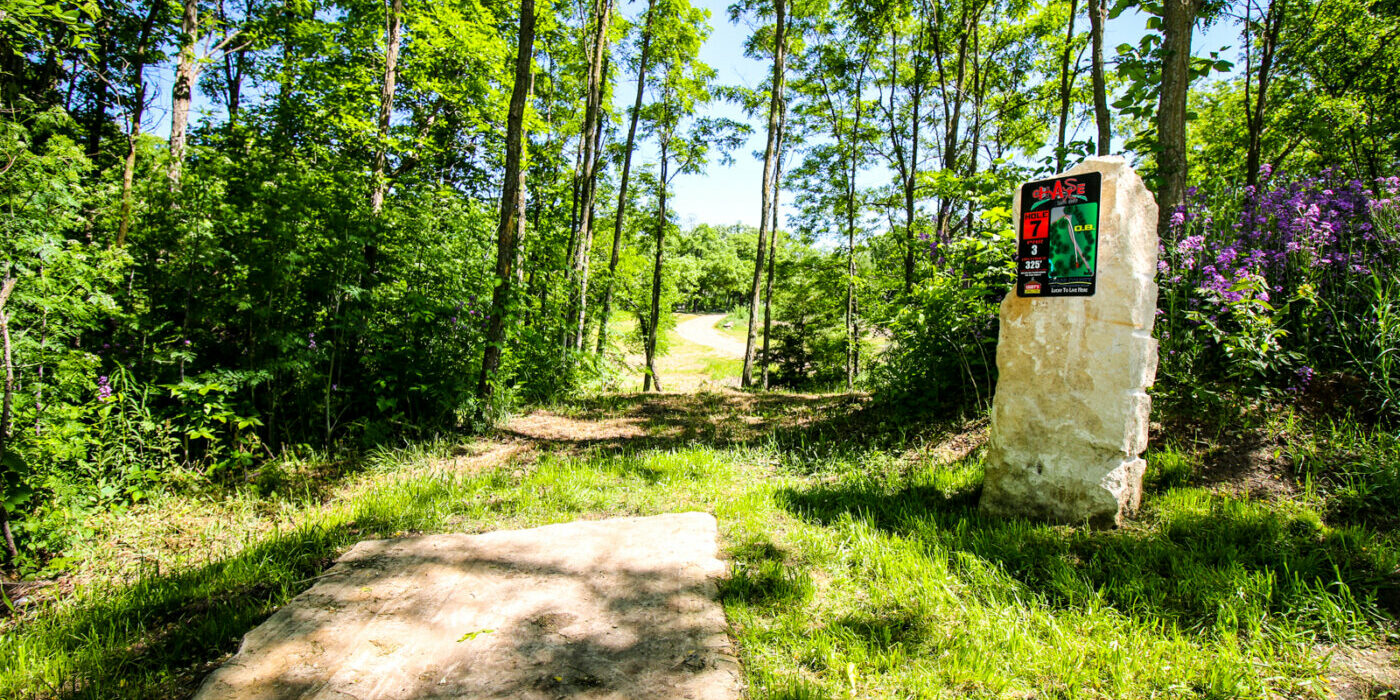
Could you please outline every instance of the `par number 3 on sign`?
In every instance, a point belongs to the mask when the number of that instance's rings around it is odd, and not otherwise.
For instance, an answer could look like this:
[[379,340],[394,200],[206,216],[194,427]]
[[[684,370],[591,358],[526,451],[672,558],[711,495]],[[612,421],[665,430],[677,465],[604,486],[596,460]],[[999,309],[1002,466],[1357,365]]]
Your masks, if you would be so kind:
[[1101,174],[1090,172],[1022,185],[1017,265],[1017,296],[1022,297],[1067,296],[1092,296],[1095,292]]

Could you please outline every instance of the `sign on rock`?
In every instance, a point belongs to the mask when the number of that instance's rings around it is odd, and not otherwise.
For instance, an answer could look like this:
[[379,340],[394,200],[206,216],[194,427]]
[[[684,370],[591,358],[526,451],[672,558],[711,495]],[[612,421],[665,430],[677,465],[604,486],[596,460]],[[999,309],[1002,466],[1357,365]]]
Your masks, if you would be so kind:
[[1139,506],[1150,408],[1148,393],[1157,367],[1157,344],[1151,333],[1156,309],[1157,206],[1150,192],[1122,157],[1094,157],[1055,179],[1025,184],[1015,195],[1019,246],[1017,292],[1002,300],[997,356],[999,378],[994,401],[981,509],[989,513],[1074,524],[1113,525]]
[[1018,251],[1017,295],[1021,297],[1048,296],[1092,296],[1095,290],[1101,175],[1095,171],[1081,175],[1061,177],[1045,181],[1025,183],[1021,190],[1019,219],[1021,223]]

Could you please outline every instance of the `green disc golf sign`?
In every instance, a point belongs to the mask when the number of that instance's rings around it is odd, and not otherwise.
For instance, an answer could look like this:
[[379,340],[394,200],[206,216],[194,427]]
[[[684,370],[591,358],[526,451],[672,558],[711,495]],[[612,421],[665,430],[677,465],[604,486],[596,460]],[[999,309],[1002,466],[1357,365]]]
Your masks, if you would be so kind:
[[1095,171],[1043,181],[1028,183],[1022,186],[1017,269],[1017,293],[1018,297],[1092,296],[1095,292],[1101,175]]

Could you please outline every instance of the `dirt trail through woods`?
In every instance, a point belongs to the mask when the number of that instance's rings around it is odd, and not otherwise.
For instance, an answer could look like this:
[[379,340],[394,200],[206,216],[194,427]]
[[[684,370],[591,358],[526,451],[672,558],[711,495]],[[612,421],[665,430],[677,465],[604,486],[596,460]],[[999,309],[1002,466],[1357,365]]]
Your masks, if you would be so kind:
[[683,338],[693,343],[711,348],[723,355],[734,358],[744,358],[746,348],[744,343],[733,339],[721,333],[715,328],[715,324],[725,316],[721,314],[700,315],[676,325],[676,332]]

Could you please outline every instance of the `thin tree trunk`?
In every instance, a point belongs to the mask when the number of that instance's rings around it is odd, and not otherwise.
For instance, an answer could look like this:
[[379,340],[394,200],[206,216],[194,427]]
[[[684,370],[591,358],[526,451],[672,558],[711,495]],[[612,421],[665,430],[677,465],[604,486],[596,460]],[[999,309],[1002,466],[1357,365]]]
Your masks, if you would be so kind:
[[1158,155],[1158,173],[1160,184],[1157,196],[1159,207],[1158,232],[1166,241],[1172,216],[1184,201],[1187,175],[1186,122],[1192,35],[1199,0],[1165,0],[1163,16],[1163,62],[1160,98],[1156,122],[1160,149]]
[[906,246],[904,266],[904,290],[906,294],[912,291],[915,274],[915,229],[917,214],[917,195],[922,98],[924,87],[924,75],[926,58],[922,55],[925,32],[930,30],[926,23],[920,25],[922,30],[915,38],[911,46],[911,60],[914,66],[913,82],[911,91],[912,105],[909,164],[903,184],[906,234]]
[[[241,52],[226,52],[223,57],[225,80],[225,95],[229,124],[235,123],[239,117],[241,91],[245,62],[245,55]],[[224,1],[220,0],[218,8],[221,22],[226,27],[229,23]]]
[[856,208],[856,179],[859,167],[858,152],[861,126],[863,81],[868,60],[862,62],[856,82],[852,127],[848,137],[849,169],[846,175],[846,217],[848,245],[848,272],[846,324],[847,328],[846,348],[847,352],[847,387],[849,392],[853,387],[854,379],[858,372],[858,356],[859,338],[856,316],[855,282],[856,276],[855,251],[855,240],[858,214]]
[[128,149],[124,163],[118,233],[115,246],[119,248],[124,246],[130,228],[137,145],[141,133],[146,94],[143,74],[146,63],[146,53],[159,9],[162,5],[161,0],[152,0],[139,36],[132,67],[134,86],[128,134]]
[[912,117],[909,171],[903,189],[907,248],[904,273],[904,290],[906,294],[912,291],[915,274],[915,261],[914,252],[916,236],[915,231],[917,212],[916,190],[917,186],[918,156],[920,137],[920,112],[922,88],[918,86],[922,79],[921,71],[916,68],[915,73],[916,86],[913,92],[913,112]]
[[535,23],[534,0],[521,0],[520,20],[514,84],[512,90],[507,123],[505,171],[497,236],[496,285],[494,289],[477,395],[483,400],[482,412],[489,415],[494,397],[495,382],[504,343],[504,317],[507,311],[514,276],[513,270],[524,220],[524,174],[523,160],[525,145],[524,119],[532,78],[532,63]]
[[[980,40],[980,24],[974,24],[972,31],[972,51],[971,55],[973,100],[972,131],[968,150],[969,156],[966,177],[969,181],[977,175],[979,164],[979,156],[984,118],[982,110],[984,105],[986,81],[981,67]],[[975,216],[979,203],[969,198],[963,231],[970,234],[973,230]]]
[[1091,38],[1092,46],[1091,69],[1094,98],[1095,118],[1098,132],[1097,143],[1097,154],[1102,156],[1111,154],[1111,117],[1108,106],[1103,50],[1104,46],[1104,34],[1108,11],[1105,0],[1088,0],[1088,10],[1091,26]]
[[770,228],[767,275],[764,292],[764,316],[762,362],[762,386],[765,391],[770,387],[770,345],[772,314],[771,304],[773,291],[779,216],[779,197],[781,189],[781,180],[783,165],[783,144],[787,113],[787,104],[785,99],[781,107],[777,145],[778,151],[775,172],[775,184],[773,190],[773,201],[771,209],[772,222]]
[[575,254],[576,287],[574,294],[575,325],[572,348],[582,350],[586,340],[587,294],[589,280],[596,186],[601,161],[602,109],[611,7],[611,0],[595,0],[594,16],[595,23],[590,52],[589,72],[583,136],[585,148],[581,165],[581,212],[577,250]]
[[[1282,27],[1287,15],[1286,0],[1271,0],[1264,19],[1264,33],[1258,75],[1257,93],[1252,107],[1249,98],[1250,76],[1246,73],[1246,117],[1248,136],[1246,175],[1246,185],[1257,188],[1262,163],[1262,137],[1265,130],[1264,120],[1267,112],[1267,99],[1278,42]],[[1246,22],[1246,50],[1252,51],[1252,42],[1248,34],[1249,26]]]
[[1064,172],[1067,153],[1067,147],[1066,142],[1069,117],[1071,90],[1071,75],[1070,66],[1074,33],[1078,4],[1077,0],[1070,0],[1070,16],[1067,24],[1066,39],[1061,65],[1059,126],[1058,124],[1058,145],[1056,151],[1056,173]]
[[[373,161],[373,191],[371,197],[371,212],[377,218],[381,213],[388,186],[385,172],[387,165],[387,143],[396,89],[397,65],[401,42],[401,26],[403,10],[403,0],[390,0],[387,16],[387,28],[385,62],[385,71],[381,89],[378,119],[378,144]],[[367,253],[367,257],[372,257],[372,253]]]
[[753,385],[753,366],[755,358],[758,314],[762,290],[761,286],[774,198],[777,151],[781,118],[781,106],[784,83],[786,5],[785,0],[775,0],[776,16],[774,42],[774,55],[768,124],[768,135],[765,152],[763,177],[760,227],[757,245],[755,266],[752,280],[746,346],[741,378],[742,386],[747,387]]
[[857,378],[861,373],[860,356],[860,346],[858,341],[861,336],[859,321],[859,301],[858,296],[853,299],[852,305],[853,311],[853,332],[857,342],[854,348],[854,369],[853,373]]
[[663,137],[660,144],[660,170],[658,202],[658,219],[656,228],[655,257],[650,311],[645,348],[646,371],[643,390],[651,392],[653,385],[658,392],[662,390],[660,381],[655,368],[655,361],[660,319],[660,301],[663,275],[665,231],[667,224],[667,201],[669,150],[669,138]]
[[[4,378],[3,395],[0,399],[0,462],[5,456],[9,441],[12,436],[12,406],[14,386],[14,370],[11,341],[9,331],[9,316],[5,310],[5,306],[17,282],[16,278],[6,278],[0,285],[0,341],[3,345]],[[0,502],[0,531],[2,531],[7,554],[7,560],[13,562],[18,558],[18,552],[11,530],[7,511]]]
[[[587,330],[588,291],[590,276],[592,246],[596,229],[596,185],[600,164],[604,130],[602,124],[604,115],[600,112],[597,117],[598,122],[593,133],[592,162],[586,183],[586,191],[578,259],[579,269],[577,293],[578,298],[576,324],[576,335],[572,347],[581,352],[586,344]],[[605,76],[607,65],[606,60],[603,68]]]
[[[940,84],[945,86],[943,90],[945,129],[945,136],[943,158],[943,167],[956,172],[957,168],[959,137],[961,130],[961,117],[965,99],[964,88],[967,70],[969,39],[980,18],[981,6],[977,7],[971,15],[965,5],[960,20],[963,30],[961,34],[957,56],[957,66],[953,94],[951,114],[948,107],[949,99],[941,59],[939,59]],[[940,203],[935,226],[935,234],[941,242],[947,239],[953,201],[944,197]],[[935,48],[935,56],[941,56],[941,51]],[[934,32],[935,38],[939,34]]]
[[171,132],[169,141],[170,159],[168,174],[172,189],[178,188],[186,149],[188,120],[192,102],[192,94],[198,71],[195,53],[198,24],[198,0],[184,0],[179,50],[175,82],[172,88]]
[[619,263],[621,242],[630,172],[640,111],[642,106],[650,51],[653,13],[652,6],[649,3],[643,32],[637,81],[637,91],[631,114],[618,195],[616,216],[614,224],[614,233],[609,264],[609,271],[605,289],[598,342],[598,353],[603,355],[607,345],[607,336],[614,295],[616,270]]

